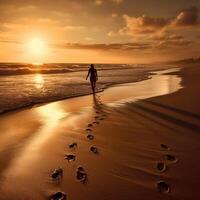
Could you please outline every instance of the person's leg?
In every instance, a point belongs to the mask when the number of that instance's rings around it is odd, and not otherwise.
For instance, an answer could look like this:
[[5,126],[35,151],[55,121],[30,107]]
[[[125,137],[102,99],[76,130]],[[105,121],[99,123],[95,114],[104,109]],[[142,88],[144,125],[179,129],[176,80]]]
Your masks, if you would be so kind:
[[96,81],[94,81],[94,91],[96,87]]
[[90,80],[92,90],[94,91],[94,81],[92,80]]
[[92,83],[92,89],[94,93],[95,90],[95,84],[94,79]]

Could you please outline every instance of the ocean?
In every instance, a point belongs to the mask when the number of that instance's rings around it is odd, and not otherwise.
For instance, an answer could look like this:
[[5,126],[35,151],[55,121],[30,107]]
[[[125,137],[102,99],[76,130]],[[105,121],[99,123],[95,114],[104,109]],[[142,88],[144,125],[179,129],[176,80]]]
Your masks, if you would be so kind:
[[[16,63],[0,63],[0,113],[1,113],[41,103],[46,103],[52,101],[89,94],[91,93],[90,82],[85,80],[89,64],[52,63],[39,65]],[[166,66],[154,65],[144,65],[122,64],[96,64],[95,66],[98,72],[99,79],[97,83],[97,91],[101,91],[111,85],[138,81],[146,79],[150,70],[159,69]]]

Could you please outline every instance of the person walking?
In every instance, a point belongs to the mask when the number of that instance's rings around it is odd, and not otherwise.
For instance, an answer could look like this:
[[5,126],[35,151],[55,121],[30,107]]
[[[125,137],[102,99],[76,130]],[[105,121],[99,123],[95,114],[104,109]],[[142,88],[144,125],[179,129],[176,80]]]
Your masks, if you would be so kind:
[[98,76],[97,71],[94,66],[95,65],[91,64],[89,69],[88,72],[86,79],[87,80],[90,75],[90,80],[91,86],[93,93],[95,92],[96,84],[97,79],[98,81]]

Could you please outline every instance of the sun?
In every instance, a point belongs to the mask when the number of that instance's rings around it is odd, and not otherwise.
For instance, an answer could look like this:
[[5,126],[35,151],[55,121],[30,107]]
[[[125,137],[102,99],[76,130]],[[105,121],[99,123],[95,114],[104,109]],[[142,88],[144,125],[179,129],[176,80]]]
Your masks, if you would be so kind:
[[41,37],[32,37],[30,40],[30,38],[26,40],[27,41],[23,44],[25,45],[24,52],[25,52],[24,56],[26,57],[27,61],[35,65],[36,66],[38,66],[44,63],[47,59],[49,55],[49,49],[47,41]]
[[37,57],[43,56],[47,54],[47,49],[48,51],[47,45],[43,39],[41,38],[34,38],[30,40],[27,44],[27,49],[30,54],[34,56],[39,56]]

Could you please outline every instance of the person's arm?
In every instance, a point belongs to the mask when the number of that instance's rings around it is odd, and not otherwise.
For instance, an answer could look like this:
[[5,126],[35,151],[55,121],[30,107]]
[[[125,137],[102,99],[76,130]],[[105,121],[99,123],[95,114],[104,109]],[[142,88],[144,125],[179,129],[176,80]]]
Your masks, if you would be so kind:
[[86,77],[86,81],[88,79],[90,72],[90,70],[88,70],[88,73]]

